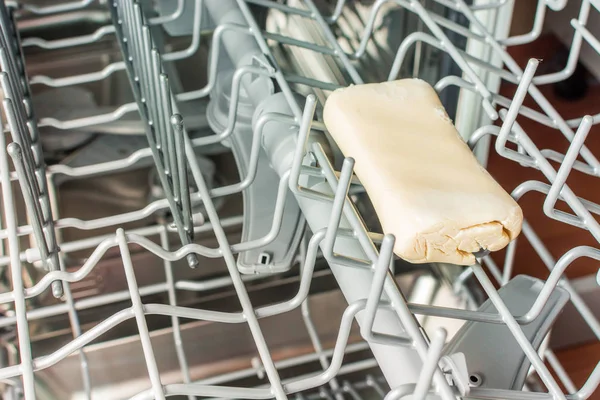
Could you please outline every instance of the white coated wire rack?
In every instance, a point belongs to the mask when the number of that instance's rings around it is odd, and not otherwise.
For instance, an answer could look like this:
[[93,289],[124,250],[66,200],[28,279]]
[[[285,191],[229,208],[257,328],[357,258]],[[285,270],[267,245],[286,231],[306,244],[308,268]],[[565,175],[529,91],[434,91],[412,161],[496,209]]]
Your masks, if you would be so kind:
[[[374,398],[587,399],[600,384],[600,366],[595,368],[582,387],[576,388],[550,349],[540,349],[526,329],[544,316],[554,296],[563,290],[599,340],[600,324],[563,273],[575,260],[584,257],[600,260],[600,250],[587,246],[574,247],[556,261],[526,220],[521,238],[510,244],[501,268],[488,256],[461,275],[475,277],[489,298],[491,309],[476,310],[410,303],[390,270],[394,237],[368,230],[350,194],[361,189],[352,173],[353,159],[345,159],[337,172],[318,108],[328,92],[344,85],[364,83],[360,62],[371,55],[380,10],[391,6],[414,14],[425,29],[409,34],[393,52],[387,79],[398,79],[414,47],[432,46],[448,56],[462,71],[461,76],[443,76],[434,86],[439,93],[453,86],[476,93],[489,119],[502,124],[481,126],[468,139],[472,148],[484,137],[495,136],[494,149],[502,157],[543,173],[547,181],[525,181],[511,193],[517,200],[530,191],[544,194],[544,213],[550,218],[586,230],[600,242],[600,226],[594,217],[600,207],[565,184],[572,169],[596,177],[600,172],[597,157],[584,145],[591,126],[598,122],[598,115],[564,120],[537,87],[566,79],[573,73],[584,40],[600,53],[600,45],[585,27],[590,13],[600,11],[599,1],[583,0],[579,17],[573,21],[573,43],[566,68],[559,72],[534,76],[539,61],[532,59],[524,70],[510,56],[505,47],[534,41],[541,33],[546,9],[561,10],[566,1],[539,0],[531,33],[497,40],[479,19],[480,13],[514,6],[511,0],[468,3],[463,0],[434,0],[438,8],[458,13],[468,24],[460,24],[416,0],[378,0],[369,5],[363,31],[355,41],[339,36],[347,4],[338,0],[327,14],[311,0],[282,3],[263,0],[176,0],[170,12],[154,16],[148,3],[129,0],[100,4],[89,0],[48,6],[4,2],[0,5],[2,92],[7,136],[1,136],[0,164],[3,208],[1,237],[6,243],[0,263],[7,271],[7,289],[0,294],[4,312],[0,326],[12,334],[5,347],[11,350],[0,371],[7,398],[46,398],[38,383],[42,375],[76,355],[78,373],[69,379],[81,381],[83,398],[103,398],[88,357],[107,335],[133,319],[143,354],[146,386],[124,389],[120,397],[148,399],[174,396],[232,398]],[[426,334],[418,322],[423,314],[501,328],[543,383],[541,392],[527,392],[521,387],[489,387],[473,383],[472,361],[444,351],[447,335],[443,328]],[[123,172],[152,159],[165,195],[136,210],[89,220],[59,216],[58,179],[81,180]],[[274,278],[271,274],[241,275],[235,256],[277,242],[290,198],[300,208],[310,232],[300,245],[297,290],[280,301],[257,306],[249,294],[250,283]],[[147,144],[122,158],[76,166],[44,163],[38,129],[50,128],[63,132],[91,129],[120,121],[139,112]],[[235,325],[246,326],[258,355],[250,368],[196,380],[183,321],[212,323],[226,330]],[[35,117],[30,95],[37,88],[79,87],[105,81],[124,70],[135,100],[95,114],[77,118]],[[247,215],[222,216],[217,200],[250,190],[260,177],[258,162],[264,156],[278,175],[277,195],[265,235],[236,243],[227,229],[246,222]],[[82,47],[113,40],[122,53],[99,70],[59,77],[24,73],[27,62],[22,49],[36,48],[44,53]],[[509,287],[513,277],[515,247],[519,240],[528,240],[551,272],[525,311],[514,315],[489,273],[500,286]],[[316,262],[321,255],[326,259],[346,301],[330,347],[323,342],[309,310],[310,289],[317,276]],[[196,152],[220,144],[230,147],[243,124],[252,132],[246,176],[232,184],[210,185]],[[110,11],[111,19],[92,33],[55,39],[19,38],[19,21],[90,10]],[[307,355],[277,359],[264,334],[264,325],[300,308],[313,350]],[[224,93],[228,105],[222,129],[210,135],[190,136],[177,115],[186,103],[209,98],[215,102],[224,78],[229,80]],[[126,288],[76,300],[71,288],[93,275],[104,258],[117,253]],[[210,49],[205,87],[176,91],[168,65],[193,59],[204,45]],[[162,373],[156,342],[160,332],[152,329],[152,316],[168,317],[180,374],[176,379]],[[37,354],[31,340],[43,322],[67,314],[71,337],[46,354]],[[566,154],[538,147],[517,121],[517,117],[531,119],[554,129],[570,143]],[[177,305],[184,292],[199,292],[232,290],[238,306],[234,311]],[[220,259],[226,275],[195,280],[176,278],[177,261],[185,259],[200,270],[208,259]],[[481,43],[503,63],[503,68],[464,52],[449,39],[449,32]],[[144,285],[144,270],[136,267],[135,254],[143,252],[164,262],[164,281]],[[184,23],[188,47],[169,51],[160,38],[161,28]],[[492,74],[519,87],[511,100],[487,89],[482,75]],[[80,313],[110,305],[119,308],[93,326],[80,324]],[[265,30],[256,19],[256,9],[278,14],[277,30]],[[41,263],[47,272],[32,281],[27,274],[27,265]],[[129,225],[169,210],[167,218],[142,227]],[[193,233],[214,235],[216,247],[193,242]],[[67,229],[93,233],[80,240],[62,240]],[[67,269],[67,261],[80,251],[89,251],[78,267]],[[312,363],[319,368],[289,375],[284,370]],[[500,376],[509,367],[500,360],[486,360]],[[297,19],[308,21],[309,30],[289,29]],[[153,294],[167,293],[167,304],[149,301]],[[49,287],[59,300],[50,303],[42,301]],[[354,342],[352,331],[356,320],[363,341]],[[522,105],[527,94],[537,104],[535,108]],[[172,250],[170,236],[175,231],[180,243]],[[558,201],[566,203],[572,212],[557,210]],[[258,376],[261,382],[249,384],[244,379]],[[368,356],[353,360],[352,355],[364,351]],[[20,209],[21,198],[26,204],[26,217]],[[362,371],[361,379],[345,378]]]

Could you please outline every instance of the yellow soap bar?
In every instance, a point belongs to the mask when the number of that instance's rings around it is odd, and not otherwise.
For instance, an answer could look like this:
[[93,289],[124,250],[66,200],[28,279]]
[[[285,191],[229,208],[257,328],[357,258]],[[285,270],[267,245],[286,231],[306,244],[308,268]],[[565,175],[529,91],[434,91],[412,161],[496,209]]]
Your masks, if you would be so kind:
[[418,79],[405,79],[396,81],[352,86],[334,91],[327,99],[324,110],[325,125],[344,155],[355,159],[355,172],[368,193],[385,233],[396,236],[394,252],[400,257],[412,263],[443,262],[471,266],[476,260],[472,253],[481,250],[497,251],[503,248],[520,233],[523,218],[522,209],[479,163],[448,117],[434,89],[427,83]]

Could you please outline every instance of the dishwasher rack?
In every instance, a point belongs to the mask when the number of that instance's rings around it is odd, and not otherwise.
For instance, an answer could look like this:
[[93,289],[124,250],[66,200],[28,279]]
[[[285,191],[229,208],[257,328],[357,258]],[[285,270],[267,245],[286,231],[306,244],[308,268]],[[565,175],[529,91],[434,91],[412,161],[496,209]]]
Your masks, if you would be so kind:
[[[595,177],[600,172],[597,158],[584,144],[591,127],[598,122],[598,115],[564,120],[537,87],[565,79],[573,72],[583,41],[600,51],[600,44],[585,28],[589,12],[599,12],[600,2],[583,0],[579,18],[573,21],[574,40],[567,66],[561,72],[534,76],[539,60],[531,60],[523,71],[504,49],[539,37],[546,9],[561,9],[566,2],[539,0],[532,33],[497,39],[477,17],[483,12],[498,12],[514,4],[509,0],[468,3],[463,0],[435,0],[437,4],[461,14],[468,22],[468,28],[449,20],[414,0],[374,1],[358,41],[341,41],[337,33],[347,2],[338,0],[327,16],[310,0],[285,3],[256,0],[176,2],[171,14],[146,17],[143,2],[127,0],[101,5],[111,11],[111,23],[88,35],[50,40],[30,37],[20,40],[17,27],[21,14],[47,15],[82,10],[97,4],[89,0],[46,7],[15,3],[1,5],[2,48],[0,55],[4,111],[11,143],[2,136],[0,159],[3,212],[1,237],[8,243],[0,263],[10,270],[11,288],[0,294],[0,303],[8,305],[0,322],[3,329],[16,329],[16,358],[0,369],[0,377],[11,394],[36,399],[36,374],[78,352],[85,396],[95,392],[85,348],[130,318],[135,321],[151,386],[130,398],[165,398],[171,396],[238,398],[337,397],[361,398],[364,388],[386,399],[406,398],[587,399],[600,384],[600,369],[597,365],[582,388],[576,388],[550,349],[538,348],[522,328],[545,316],[557,293],[568,293],[570,300],[599,340],[600,324],[563,274],[578,257],[600,258],[600,250],[585,245],[573,248],[555,261],[527,221],[522,232],[551,271],[525,312],[514,315],[487,272],[502,286],[510,286],[516,242],[510,243],[502,269],[488,255],[478,264],[464,270],[462,277],[474,276],[489,297],[492,310],[482,311],[409,303],[390,270],[394,237],[368,231],[349,194],[361,188],[352,173],[353,159],[345,158],[338,173],[317,107],[330,91],[345,85],[364,83],[359,63],[370,54],[378,11],[391,4],[415,14],[428,32],[414,32],[405,38],[393,58],[387,79],[397,79],[412,48],[427,45],[438,49],[460,67],[463,76],[445,76],[434,85],[439,93],[452,86],[476,93],[487,116],[502,125],[484,124],[468,138],[473,148],[484,138],[495,135],[494,149],[501,157],[541,171],[548,182],[525,181],[511,193],[517,200],[532,190],[545,194],[544,211],[548,217],[589,231],[600,242],[600,227],[592,214],[598,214],[598,205],[573,192],[565,182],[573,169]],[[306,309],[318,254],[324,255],[347,301],[332,350],[324,350],[309,315],[305,320],[322,371],[287,379],[279,375],[285,361],[274,360],[259,321],[282,316],[296,308]],[[515,341],[548,392],[527,393],[518,388],[490,388],[478,381],[468,362],[443,351],[448,334],[441,328],[426,335],[416,317],[422,314],[504,327],[507,341]],[[60,175],[78,179],[122,171],[150,157],[156,165],[165,197],[137,211],[88,221],[58,216],[56,180]],[[120,159],[76,167],[44,164],[37,127],[67,131],[107,125],[139,110],[149,146]],[[269,268],[269,259],[259,259],[253,275],[243,275],[234,255],[268,246],[278,239],[288,199],[293,197],[313,234],[300,242],[298,289],[289,300],[257,307],[251,302],[246,284],[285,271]],[[259,355],[253,369],[193,382],[181,335],[181,319],[227,324],[247,324]],[[98,82],[124,69],[128,74],[135,101],[101,114],[64,120],[50,117],[36,119],[29,86],[66,87]],[[233,244],[225,229],[244,220],[244,216],[221,218],[215,200],[246,190],[256,181],[259,158],[265,156],[280,178],[268,233],[262,237]],[[123,58],[98,71],[69,77],[27,76],[22,48],[37,47],[48,51],[93,43],[115,33]],[[248,172],[238,183],[209,188],[195,149],[223,143],[229,146],[237,128],[244,124],[238,111],[249,107],[254,110],[250,122],[252,137]],[[193,138],[182,125],[188,118],[181,104],[216,95],[221,79],[230,79],[229,107],[223,131]],[[118,249],[128,290],[75,301],[69,286],[83,280],[112,249]],[[199,49],[206,30],[211,34],[207,86],[182,93],[168,86],[167,63],[188,58]],[[170,316],[183,382],[163,383],[147,318],[152,315]],[[67,313],[74,338],[49,354],[33,358],[30,340],[31,326],[35,321]],[[232,285],[242,311],[226,312],[177,305],[177,292],[224,288]],[[261,29],[250,6],[275,10],[280,16],[307,19],[315,30],[314,40]],[[517,117],[528,118],[556,129],[571,143],[566,154],[538,147],[516,121]],[[205,259],[223,259],[228,276],[204,281],[174,280],[172,263],[185,258],[200,270]],[[160,39],[152,36],[153,28],[191,18],[189,48],[170,52],[158,51]],[[164,260],[165,282],[141,287],[131,251],[135,246]],[[286,66],[273,50],[277,46],[312,52],[308,65],[327,65],[333,73],[328,82],[310,70],[290,67],[303,62],[303,52]],[[77,316],[81,310],[131,300],[130,304],[84,332]],[[506,69],[458,49],[448,37],[448,31],[482,43]],[[348,341],[354,320],[375,358],[343,365],[344,356],[368,346]],[[488,89],[484,77],[491,74],[519,86],[513,99],[508,99]],[[62,242],[60,232],[65,229],[90,230],[109,227],[117,234],[99,235],[77,241]],[[166,208],[175,221],[132,229],[121,227]],[[378,367],[386,380],[371,375],[356,383],[340,381],[344,373]],[[65,255],[85,249],[94,249],[76,271],[65,269]],[[41,263],[48,273],[32,284],[24,283],[24,265]],[[64,298],[55,304],[32,309],[27,302],[42,296],[51,285],[53,295]],[[256,388],[228,385],[246,374],[264,376],[267,383]],[[214,233],[218,248],[192,243],[193,233]],[[167,291],[170,304],[147,303],[143,296]],[[20,195],[26,204],[27,223],[16,213]],[[177,232],[181,244],[170,250],[170,233]],[[487,372],[502,374],[506,365],[489,365]],[[559,199],[568,205],[573,214],[555,209]],[[528,93],[540,110],[522,105]],[[188,169],[193,193],[186,191]],[[223,78],[224,65],[235,70]],[[7,154],[11,154],[15,171],[11,171]],[[301,393],[320,388],[316,396]],[[206,28],[207,15],[214,26]],[[20,192],[11,184],[18,179]],[[159,236],[159,244],[149,238]]]

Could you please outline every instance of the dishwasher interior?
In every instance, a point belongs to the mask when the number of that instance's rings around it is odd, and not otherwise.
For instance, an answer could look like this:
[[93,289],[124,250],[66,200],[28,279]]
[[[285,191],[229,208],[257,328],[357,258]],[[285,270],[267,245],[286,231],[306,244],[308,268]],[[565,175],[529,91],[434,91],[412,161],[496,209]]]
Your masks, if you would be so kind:
[[[1,392],[4,399],[292,398],[303,399],[461,398],[510,399],[591,398],[600,380],[600,368],[593,369],[582,388],[576,387],[551,350],[550,326],[563,313],[581,314],[588,340],[600,339],[597,311],[573,289],[563,272],[577,258],[600,259],[597,205],[583,192],[573,193],[566,183],[571,172],[598,176],[598,161],[584,143],[596,116],[564,120],[536,87],[568,79],[579,50],[575,44],[564,70],[533,77],[538,61],[532,60],[523,71],[504,49],[537,39],[546,13],[563,8],[561,1],[539,0],[530,33],[510,37],[498,27],[510,23],[513,0],[347,0],[118,0],[81,2],[23,1],[0,3],[3,150],[0,159],[2,189]],[[337,87],[417,76],[435,86],[450,117],[468,129],[460,132],[484,163],[489,149],[519,167],[540,170],[542,179],[507,188],[517,200],[528,191],[544,193],[547,217],[589,231],[593,246],[575,245],[557,261],[529,225],[522,232],[552,273],[544,280],[513,275],[516,240],[500,255],[485,255],[474,268],[445,264],[411,264],[393,257],[369,199],[322,124],[322,103]],[[568,145],[564,152],[541,148],[515,121],[518,115],[553,127]],[[600,51],[600,44],[585,28],[589,13],[599,13],[597,1],[583,0],[579,17],[572,25],[574,40]],[[500,79],[517,87],[513,99],[498,95]],[[497,339],[495,352],[483,350],[492,338]]]

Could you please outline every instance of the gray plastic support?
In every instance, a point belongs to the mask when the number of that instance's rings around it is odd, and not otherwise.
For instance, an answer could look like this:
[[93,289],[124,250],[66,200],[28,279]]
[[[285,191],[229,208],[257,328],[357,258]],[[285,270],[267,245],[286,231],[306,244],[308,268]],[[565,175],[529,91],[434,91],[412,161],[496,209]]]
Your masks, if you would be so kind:
[[[195,5],[194,1],[186,0],[161,0],[153,3],[154,9],[156,11],[160,18],[165,18],[176,13],[177,17],[165,23],[161,24],[164,30],[167,31],[170,36],[187,36],[192,34],[194,21],[194,9]],[[207,13],[202,13],[201,25],[203,30],[211,30],[215,27]],[[183,6],[181,12],[179,12],[179,7]]]
[[[369,341],[369,345],[382,371],[391,387],[396,387],[404,384],[417,382],[422,362],[417,352],[412,348],[395,346]],[[289,124],[274,122],[266,125],[262,138],[262,145],[267,154],[273,168],[281,176],[290,170],[296,146],[298,130],[290,130]],[[354,268],[337,264],[334,260],[328,259],[330,267],[346,299],[349,304],[368,297],[374,274],[368,269]],[[327,228],[332,210],[332,202],[322,201],[300,196],[295,197],[310,228],[314,232]],[[407,336],[404,328],[395,314],[391,311],[382,309],[377,313],[373,327],[374,332],[399,337]],[[340,236],[335,241],[334,252],[358,259],[367,258],[356,238]],[[277,93],[259,105],[258,112],[276,112],[292,116],[283,93]],[[334,195],[329,184],[322,178],[301,175],[300,184],[326,194]],[[309,146],[319,142],[325,149],[329,146],[323,134],[315,132],[309,136]],[[350,224],[343,214],[340,220],[340,229],[350,229]],[[364,310],[355,316],[360,326],[364,323]],[[404,360],[400,364],[397,360]],[[302,106],[303,101],[298,103]]]
[[[248,28],[248,34],[246,35],[235,32],[225,32],[222,37],[224,49],[232,62],[235,69],[245,66],[254,65],[261,65],[267,67],[271,66],[255,40],[254,36],[250,34],[250,28]],[[205,0],[204,4],[215,26],[231,24],[241,26],[249,26],[235,0]],[[242,84],[248,95],[249,101],[256,106],[265,98],[272,93],[265,89],[269,88],[269,78],[262,76],[254,77],[248,76],[242,79]]]
[[[305,223],[295,198],[288,193],[283,208],[280,228],[275,237],[265,241],[265,245],[257,248],[241,252],[237,260],[237,265],[240,272],[248,274],[283,272],[291,267],[304,230]],[[258,157],[253,181],[243,192],[244,219],[241,239],[243,243],[266,239],[277,216],[272,212],[276,207],[280,177],[269,165],[269,160],[257,141]],[[248,176],[252,157],[253,136],[252,119],[255,109],[248,97],[243,93],[239,95],[235,127],[231,136],[224,143],[232,148],[241,180]],[[211,126],[216,133],[226,130],[230,105],[233,71],[224,71],[220,73],[208,107],[207,117]],[[268,90],[273,91],[272,83]]]
[[[471,384],[482,388],[522,390],[531,364],[517,341],[505,325],[480,323],[468,321],[456,334],[444,350],[445,354],[463,353],[465,355]],[[518,275],[497,291],[512,314],[518,316],[528,312],[538,297],[543,286],[544,282],[528,276]],[[528,324],[520,326],[534,349],[538,349],[553,323],[558,316],[569,299],[569,293],[561,287],[555,287],[551,295],[539,316]],[[489,299],[477,311],[487,313],[498,313]]]

